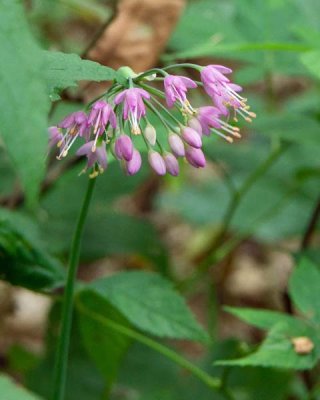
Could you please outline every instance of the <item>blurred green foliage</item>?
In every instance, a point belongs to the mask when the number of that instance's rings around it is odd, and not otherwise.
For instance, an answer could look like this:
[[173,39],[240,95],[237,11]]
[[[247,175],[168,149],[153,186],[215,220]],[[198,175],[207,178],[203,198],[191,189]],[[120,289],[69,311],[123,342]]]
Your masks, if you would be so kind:
[[[131,211],[132,195],[155,180],[144,167],[136,177],[125,177],[117,164],[111,161],[107,171],[98,181],[84,236],[81,260],[90,271],[90,264],[106,257],[120,257],[125,267],[131,265],[154,272],[125,272],[87,284],[79,283],[66,399],[160,400],[217,399],[258,400],[311,399],[300,377],[291,372],[296,369],[312,369],[319,359],[319,250],[315,248],[313,262],[308,259],[299,260],[289,283],[290,296],[303,319],[280,312],[242,308],[229,308],[230,312],[247,323],[269,332],[260,347],[243,344],[241,339],[215,340],[201,347],[201,355],[175,360],[176,344],[160,337],[201,341],[207,334],[194,319],[184,301],[185,293],[178,294],[161,275],[178,287],[183,287],[180,277],[170,256],[171,249],[150,214],[142,215]],[[190,1],[161,59],[164,64],[185,59],[206,63],[223,63],[235,69],[234,78],[245,87],[245,94],[258,117],[250,127],[243,127],[243,140],[234,146],[212,138],[205,142],[205,151],[211,166],[203,172],[191,173],[187,165],[183,165],[180,179],[165,178],[150,199],[152,210],[163,218],[188,224],[205,238],[199,249],[209,247],[208,259],[230,256],[234,246],[247,237],[273,248],[292,238],[300,242],[319,196],[320,178],[320,112],[319,103],[320,55],[319,0],[199,0]],[[52,48],[81,54],[90,41],[79,39],[74,31],[75,22],[93,35],[97,23],[106,22],[112,15],[111,2],[91,0],[30,1],[27,14],[36,40],[31,35],[20,1],[0,0],[0,87],[1,91],[0,142],[0,271],[2,280],[36,291],[53,293],[63,286],[64,272],[61,262],[66,260],[75,221],[84,191],[86,177],[77,175],[81,170],[81,164],[73,164],[46,188],[40,188],[45,175],[46,133],[49,99],[56,101],[62,90],[76,85],[78,81],[112,79],[115,71],[69,54],[39,50]],[[45,399],[50,397],[53,358],[59,314],[55,309],[49,322],[45,358],[17,351],[11,351],[9,373],[17,373],[24,384]],[[0,391],[6,400],[39,398],[17,387],[5,376],[0,377]],[[208,268],[198,269],[193,264],[192,278],[196,275],[194,291],[207,291],[213,284]],[[221,378],[222,388],[214,391],[189,370],[188,358],[209,377]],[[306,335],[315,345],[310,354],[300,355],[295,352],[290,339]],[[54,123],[80,104],[62,100],[51,113],[50,123]],[[319,399],[317,376],[313,373],[314,399]],[[186,251],[197,246],[193,237],[185,243]],[[217,233],[227,234],[226,242],[216,241]],[[215,311],[210,304],[205,312],[213,316]],[[202,98],[194,97],[193,104],[201,104]],[[22,185],[27,201],[18,192]],[[55,167],[50,160],[48,169],[51,173]],[[210,329],[208,333],[214,338],[218,335]],[[185,254],[185,264],[191,262]]]

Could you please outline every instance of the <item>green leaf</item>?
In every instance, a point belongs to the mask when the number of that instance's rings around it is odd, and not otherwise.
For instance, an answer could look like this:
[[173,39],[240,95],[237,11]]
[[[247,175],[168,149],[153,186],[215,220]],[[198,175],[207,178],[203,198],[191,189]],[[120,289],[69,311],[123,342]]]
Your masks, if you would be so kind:
[[304,65],[313,75],[319,79],[320,79],[320,50],[314,50],[316,51],[311,51],[301,55],[301,60]]
[[0,390],[1,396],[3,400],[40,400],[40,398],[39,397],[24,389],[16,384],[8,377],[4,375],[0,375]]
[[30,33],[24,15],[22,3],[16,0],[2,0],[0,4],[0,51],[2,55],[0,59],[0,107],[1,111],[0,118],[0,133],[12,162],[24,188],[29,205],[33,205],[36,201],[39,190],[39,186],[45,171],[45,156],[47,145],[47,115],[49,108],[49,100],[46,94],[46,90],[42,75],[43,67],[43,58],[41,53]]
[[46,68],[46,80],[48,89],[50,96],[53,96],[53,100],[57,99],[56,95],[62,90],[69,87],[76,86],[78,81],[86,80],[95,81],[104,81],[113,80],[115,77],[115,71],[111,68],[104,66],[92,61],[81,59],[77,54],[68,54],[60,52],[52,52],[44,51],[44,56]]
[[242,320],[256,327],[263,329],[269,329],[278,323],[285,323],[289,326],[295,327],[300,325],[301,321],[298,319],[286,314],[274,311],[264,310],[246,308],[228,307],[223,308],[228,312]]
[[205,341],[209,338],[206,333],[197,322],[187,307],[183,299],[178,293],[174,291],[171,284],[158,275],[153,273],[139,272],[124,272],[111,277],[98,280],[89,285],[90,289],[103,298],[107,300],[121,312],[135,327],[160,337]]
[[[216,361],[216,365],[231,366],[253,366],[272,367],[298,370],[309,369],[315,365],[320,355],[320,347],[319,349],[320,340],[319,335],[316,330],[302,321],[294,327],[291,324],[281,323],[276,324],[270,331],[267,337],[257,351],[241,359]],[[291,340],[298,337],[306,337],[310,339],[314,345],[314,347],[309,354],[298,354],[295,350]]]
[[[95,363],[97,367],[103,375],[107,383],[107,388],[110,389],[112,384],[116,379],[118,370],[122,360],[132,340],[124,335],[122,335],[102,323],[94,317],[97,315],[101,318],[106,318],[126,327],[130,326],[127,320],[109,303],[98,295],[87,290],[83,290],[79,295],[81,303],[81,308],[79,308],[79,324],[84,346],[91,358]],[[87,313],[81,312],[85,306]]]
[[294,269],[289,282],[289,290],[291,298],[300,311],[317,323],[320,324],[320,299],[319,295],[320,289],[320,272],[314,263],[307,258],[303,257]]
[[32,290],[46,292],[51,291],[59,287],[63,286],[64,280],[64,270],[61,264],[56,260],[44,252],[35,245],[26,237],[16,230],[8,223],[0,220],[0,278],[9,282],[14,285],[22,286]]

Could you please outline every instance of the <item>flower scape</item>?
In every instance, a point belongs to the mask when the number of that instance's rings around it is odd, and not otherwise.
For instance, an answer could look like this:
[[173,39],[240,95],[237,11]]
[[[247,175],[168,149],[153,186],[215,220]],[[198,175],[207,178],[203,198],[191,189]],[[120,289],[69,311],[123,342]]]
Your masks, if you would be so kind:
[[[90,177],[94,178],[107,168],[109,156],[116,157],[127,175],[135,175],[141,167],[142,161],[141,155],[135,145],[137,138],[142,137],[148,152],[148,162],[157,175],[169,174],[176,177],[179,173],[179,158],[183,158],[196,169],[205,167],[206,161],[202,148],[202,136],[217,135],[229,142],[241,137],[239,128],[233,122],[237,123],[239,115],[250,123],[255,116],[247,104],[247,100],[238,93],[242,91],[241,86],[232,83],[228,77],[232,70],[220,65],[210,65],[203,67],[192,64],[178,64],[162,69],[153,69],[137,75],[128,67],[123,67],[118,70],[116,79],[108,91],[88,106],[88,112],[78,111],[67,116],[56,126],[49,127],[49,148],[58,147],[58,160],[67,156],[70,149],[75,142],[83,141],[76,154],[87,158],[87,165],[83,172],[90,171]],[[189,90],[193,90],[201,87],[211,99],[211,105],[195,108],[190,103],[187,96]],[[169,74],[167,70],[183,67],[192,68],[199,72],[201,81],[195,81],[187,77]],[[148,113],[154,114],[160,121],[166,134],[166,139],[160,138],[156,130],[149,120]],[[164,90],[158,89],[159,82]],[[153,81],[158,86],[152,86]]]

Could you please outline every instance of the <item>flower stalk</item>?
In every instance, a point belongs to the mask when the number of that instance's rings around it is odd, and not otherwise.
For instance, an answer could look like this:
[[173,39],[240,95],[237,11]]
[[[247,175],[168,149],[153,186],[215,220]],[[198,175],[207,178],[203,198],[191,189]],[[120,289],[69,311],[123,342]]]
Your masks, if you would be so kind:
[[54,371],[54,383],[52,400],[64,400],[67,374],[67,368],[69,352],[72,323],[73,308],[75,287],[76,278],[78,269],[80,250],[83,232],[95,184],[96,179],[89,179],[87,188],[76,226],[71,246],[69,264],[67,274],[67,280],[64,292],[62,308],[61,329],[58,341],[57,348]]

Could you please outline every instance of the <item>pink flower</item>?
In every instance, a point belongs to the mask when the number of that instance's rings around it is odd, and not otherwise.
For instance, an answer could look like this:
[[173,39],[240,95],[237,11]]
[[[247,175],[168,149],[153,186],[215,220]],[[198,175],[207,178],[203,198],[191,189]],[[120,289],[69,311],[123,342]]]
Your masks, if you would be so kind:
[[246,103],[247,100],[238,94],[242,91],[242,87],[233,83],[223,74],[230,74],[232,70],[223,66],[217,65],[209,65],[201,69],[201,78],[206,92],[211,98],[215,105],[223,115],[228,115],[229,113],[228,107],[233,108],[235,112],[242,116],[246,120],[250,123],[255,116],[255,113],[249,111],[249,107]]
[[205,89],[211,85],[215,85],[216,83],[229,82],[231,81],[223,74],[228,74],[232,73],[232,70],[226,67],[219,65],[209,65],[207,66],[202,68],[200,75],[201,75],[201,79],[204,85]]
[[130,88],[121,92],[115,97],[114,102],[117,105],[124,102],[123,113],[123,117],[125,120],[129,119],[132,129],[132,134],[139,134],[141,133],[139,125],[140,118],[146,115],[146,111],[143,99],[150,99],[150,94],[146,90],[139,88]]
[[[224,121],[220,117],[221,113],[219,109],[215,107],[209,106],[204,107],[200,107],[197,111],[197,118],[201,125],[203,134],[208,135],[213,132],[217,134],[225,139],[230,142],[234,141],[229,135],[236,137],[240,137],[239,128],[233,126]],[[218,131],[222,130],[223,132]]]
[[114,112],[111,106],[106,102],[102,100],[98,100],[100,101],[95,102],[92,107],[88,117],[88,122],[93,128],[93,134],[95,135],[95,139],[93,145],[93,151],[96,147],[96,144],[99,136],[101,136],[104,132],[107,124],[109,121],[111,126],[114,130],[116,127],[116,117]]
[[83,111],[79,111],[70,114],[65,118],[58,124],[58,128],[67,129],[63,137],[58,144],[58,147],[62,146],[58,159],[67,155],[69,150],[77,138],[78,137],[84,137],[88,140],[90,133],[90,127],[88,123],[87,115]]
[[49,148],[51,148],[53,147],[63,140],[63,135],[58,127],[54,126],[52,126],[48,128],[49,134]]
[[177,100],[187,112],[192,113],[193,109],[187,99],[186,94],[189,88],[197,88],[197,85],[192,79],[181,76],[167,75],[164,79],[164,85],[166,100],[168,107],[172,108],[174,104]]
[[86,169],[92,168],[96,163],[98,165],[99,171],[101,174],[107,167],[107,162],[106,143],[103,141],[97,145],[95,151],[92,150],[94,141],[89,141],[79,148],[77,152],[75,153],[79,156],[86,156],[87,158],[87,165]]
[[[142,166],[141,153],[134,148],[137,141],[140,148],[144,143],[150,166],[159,175],[171,174],[176,177],[179,173],[178,157],[185,157],[185,161],[197,168],[205,167],[206,159],[201,149],[204,136],[215,133],[231,143],[234,137],[240,137],[239,128],[228,120],[232,110],[235,118],[239,114],[248,121],[256,115],[250,111],[245,99],[240,94],[242,88],[230,80],[231,69],[220,65],[211,65],[204,67],[193,64],[187,65],[200,73],[204,90],[211,97],[213,104],[195,109],[188,100],[189,91],[201,84],[185,76],[167,74],[169,68],[179,68],[179,64],[163,69],[152,69],[138,75],[128,67],[120,68],[112,85],[100,99],[91,105],[88,115],[81,111],[70,114],[58,125],[49,128],[49,147],[56,145],[60,148],[58,159],[65,157],[77,138],[83,138],[86,142],[76,153],[87,157],[87,167],[92,169],[90,177],[94,177],[107,167],[107,152],[111,152],[128,175],[136,174]],[[164,88],[152,87],[154,79],[157,75],[153,73],[158,71],[161,76],[156,81],[163,81]],[[154,127],[146,114],[149,108],[157,122]],[[166,98],[166,107],[159,101]],[[173,106],[177,112],[174,113],[170,110]],[[140,140],[134,136],[141,134]]]

